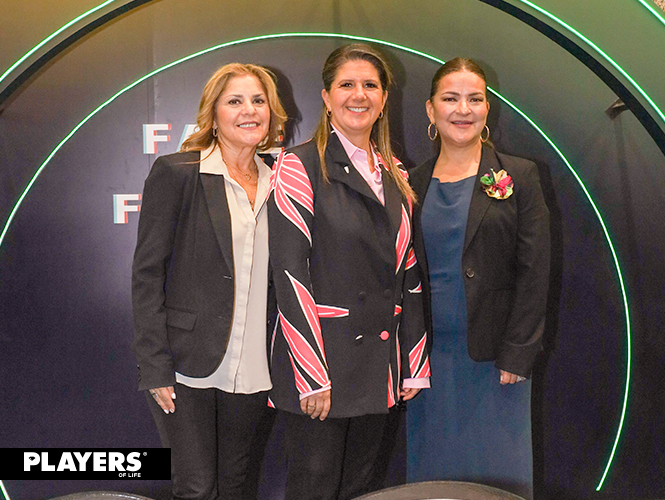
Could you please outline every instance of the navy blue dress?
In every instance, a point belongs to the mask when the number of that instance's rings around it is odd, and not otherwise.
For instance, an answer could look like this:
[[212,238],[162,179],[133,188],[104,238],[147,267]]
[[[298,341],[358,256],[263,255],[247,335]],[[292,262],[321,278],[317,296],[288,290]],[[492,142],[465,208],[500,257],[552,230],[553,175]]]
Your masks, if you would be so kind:
[[430,277],[434,337],[430,360],[432,371],[431,388],[424,390],[408,404],[408,459],[407,474],[409,482],[440,480],[468,481],[498,487],[528,499],[532,499],[532,463],[530,405],[530,381],[502,386],[499,382],[499,372],[491,362],[474,362],[468,355],[466,304],[461,260],[470,202],[476,176],[455,182],[441,183],[436,177],[431,180],[422,210],[422,227]]

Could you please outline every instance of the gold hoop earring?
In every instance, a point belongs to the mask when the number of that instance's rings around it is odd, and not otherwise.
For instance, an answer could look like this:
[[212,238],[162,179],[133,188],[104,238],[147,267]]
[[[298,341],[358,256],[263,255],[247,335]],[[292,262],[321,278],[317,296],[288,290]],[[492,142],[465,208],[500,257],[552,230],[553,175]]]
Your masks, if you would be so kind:
[[[427,129],[427,133],[428,137],[431,141],[435,141],[438,136],[438,130],[434,124],[435,123],[430,123]],[[431,129],[433,125],[434,127],[435,132],[432,136],[431,132]]]
[[487,135],[485,139],[482,138],[482,131],[481,134],[480,139],[482,143],[486,143],[489,139],[490,135],[490,130],[488,126],[489,125],[485,125],[483,132],[486,128],[487,132]]
[[383,118],[384,114],[382,109],[378,117],[379,119]]
[[328,116],[329,119],[331,117],[332,113],[330,109],[327,109],[326,111],[326,115]]

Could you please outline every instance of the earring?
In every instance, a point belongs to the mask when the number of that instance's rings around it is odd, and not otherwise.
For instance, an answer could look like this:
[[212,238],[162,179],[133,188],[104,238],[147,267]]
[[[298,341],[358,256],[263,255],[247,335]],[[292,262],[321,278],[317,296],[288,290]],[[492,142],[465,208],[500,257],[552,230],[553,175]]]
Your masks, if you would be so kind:
[[487,134],[484,140],[482,137],[482,131],[481,134],[480,139],[482,143],[486,143],[489,139],[490,135],[490,130],[487,124],[485,126],[483,130],[484,132],[485,128],[487,130]]
[[[434,126],[434,123],[430,123],[427,129],[427,134],[429,138],[431,141],[435,141],[438,136],[438,129],[436,129],[436,126]],[[434,127],[435,133],[432,135],[431,133],[431,129],[433,125]]]
[[379,119],[383,118],[384,114],[382,109],[380,113],[378,116]]
[[332,113],[330,109],[328,109],[327,108],[326,113],[329,119],[331,117]]
[[215,139],[217,137],[218,131],[217,126],[213,126],[212,131],[212,135]]

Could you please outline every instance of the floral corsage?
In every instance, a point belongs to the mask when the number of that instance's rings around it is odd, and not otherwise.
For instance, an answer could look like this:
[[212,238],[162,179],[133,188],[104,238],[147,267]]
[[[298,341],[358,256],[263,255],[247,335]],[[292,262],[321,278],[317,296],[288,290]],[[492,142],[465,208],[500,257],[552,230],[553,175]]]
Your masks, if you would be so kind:
[[487,195],[493,198],[501,200],[507,199],[509,197],[513,194],[514,183],[510,175],[509,176],[505,170],[500,170],[498,173],[491,169],[491,173],[484,174],[480,179],[483,188]]

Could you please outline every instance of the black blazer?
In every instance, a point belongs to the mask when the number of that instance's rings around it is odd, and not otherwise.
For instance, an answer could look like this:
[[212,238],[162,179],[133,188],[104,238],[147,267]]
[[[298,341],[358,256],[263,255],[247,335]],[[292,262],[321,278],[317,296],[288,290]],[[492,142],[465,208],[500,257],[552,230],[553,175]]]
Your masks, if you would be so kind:
[[[135,332],[132,348],[138,360],[140,390],[175,385],[175,371],[191,377],[209,376],[220,364],[225,353],[231,328],[234,297],[234,272],[230,214],[227,203],[223,175],[199,174],[200,152],[186,152],[163,156],[156,160],[145,182],[132,273],[132,298]],[[274,308],[274,293],[269,291],[269,322]]]
[[[542,344],[549,279],[550,249],[549,214],[541,189],[536,165],[528,160],[499,153],[484,145],[481,160],[470,204],[461,265],[465,284],[468,324],[468,347],[470,357],[477,361],[495,360],[497,368],[519,375],[528,376]],[[414,247],[424,279],[426,321],[431,333],[431,301],[428,271],[421,222],[421,212],[436,160],[433,158],[410,172],[410,181],[418,196],[418,204],[414,211]],[[481,187],[480,178],[491,169],[498,173],[503,168],[514,180],[514,192],[508,199],[500,200],[489,197]]]
[[322,178],[316,144],[312,141],[291,149],[280,157],[273,175],[274,186],[269,199],[270,254],[279,308],[279,319],[272,356],[272,402],[277,408],[300,414],[299,394],[331,386],[331,417],[350,417],[383,412],[398,401],[401,379],[428,377],[429,371],[419,272],[411,246],[411,209],[392,179],[382,167],[385,205],[381,203],[350,161],[336,135],[332,133],[326,152],[329,183]]

